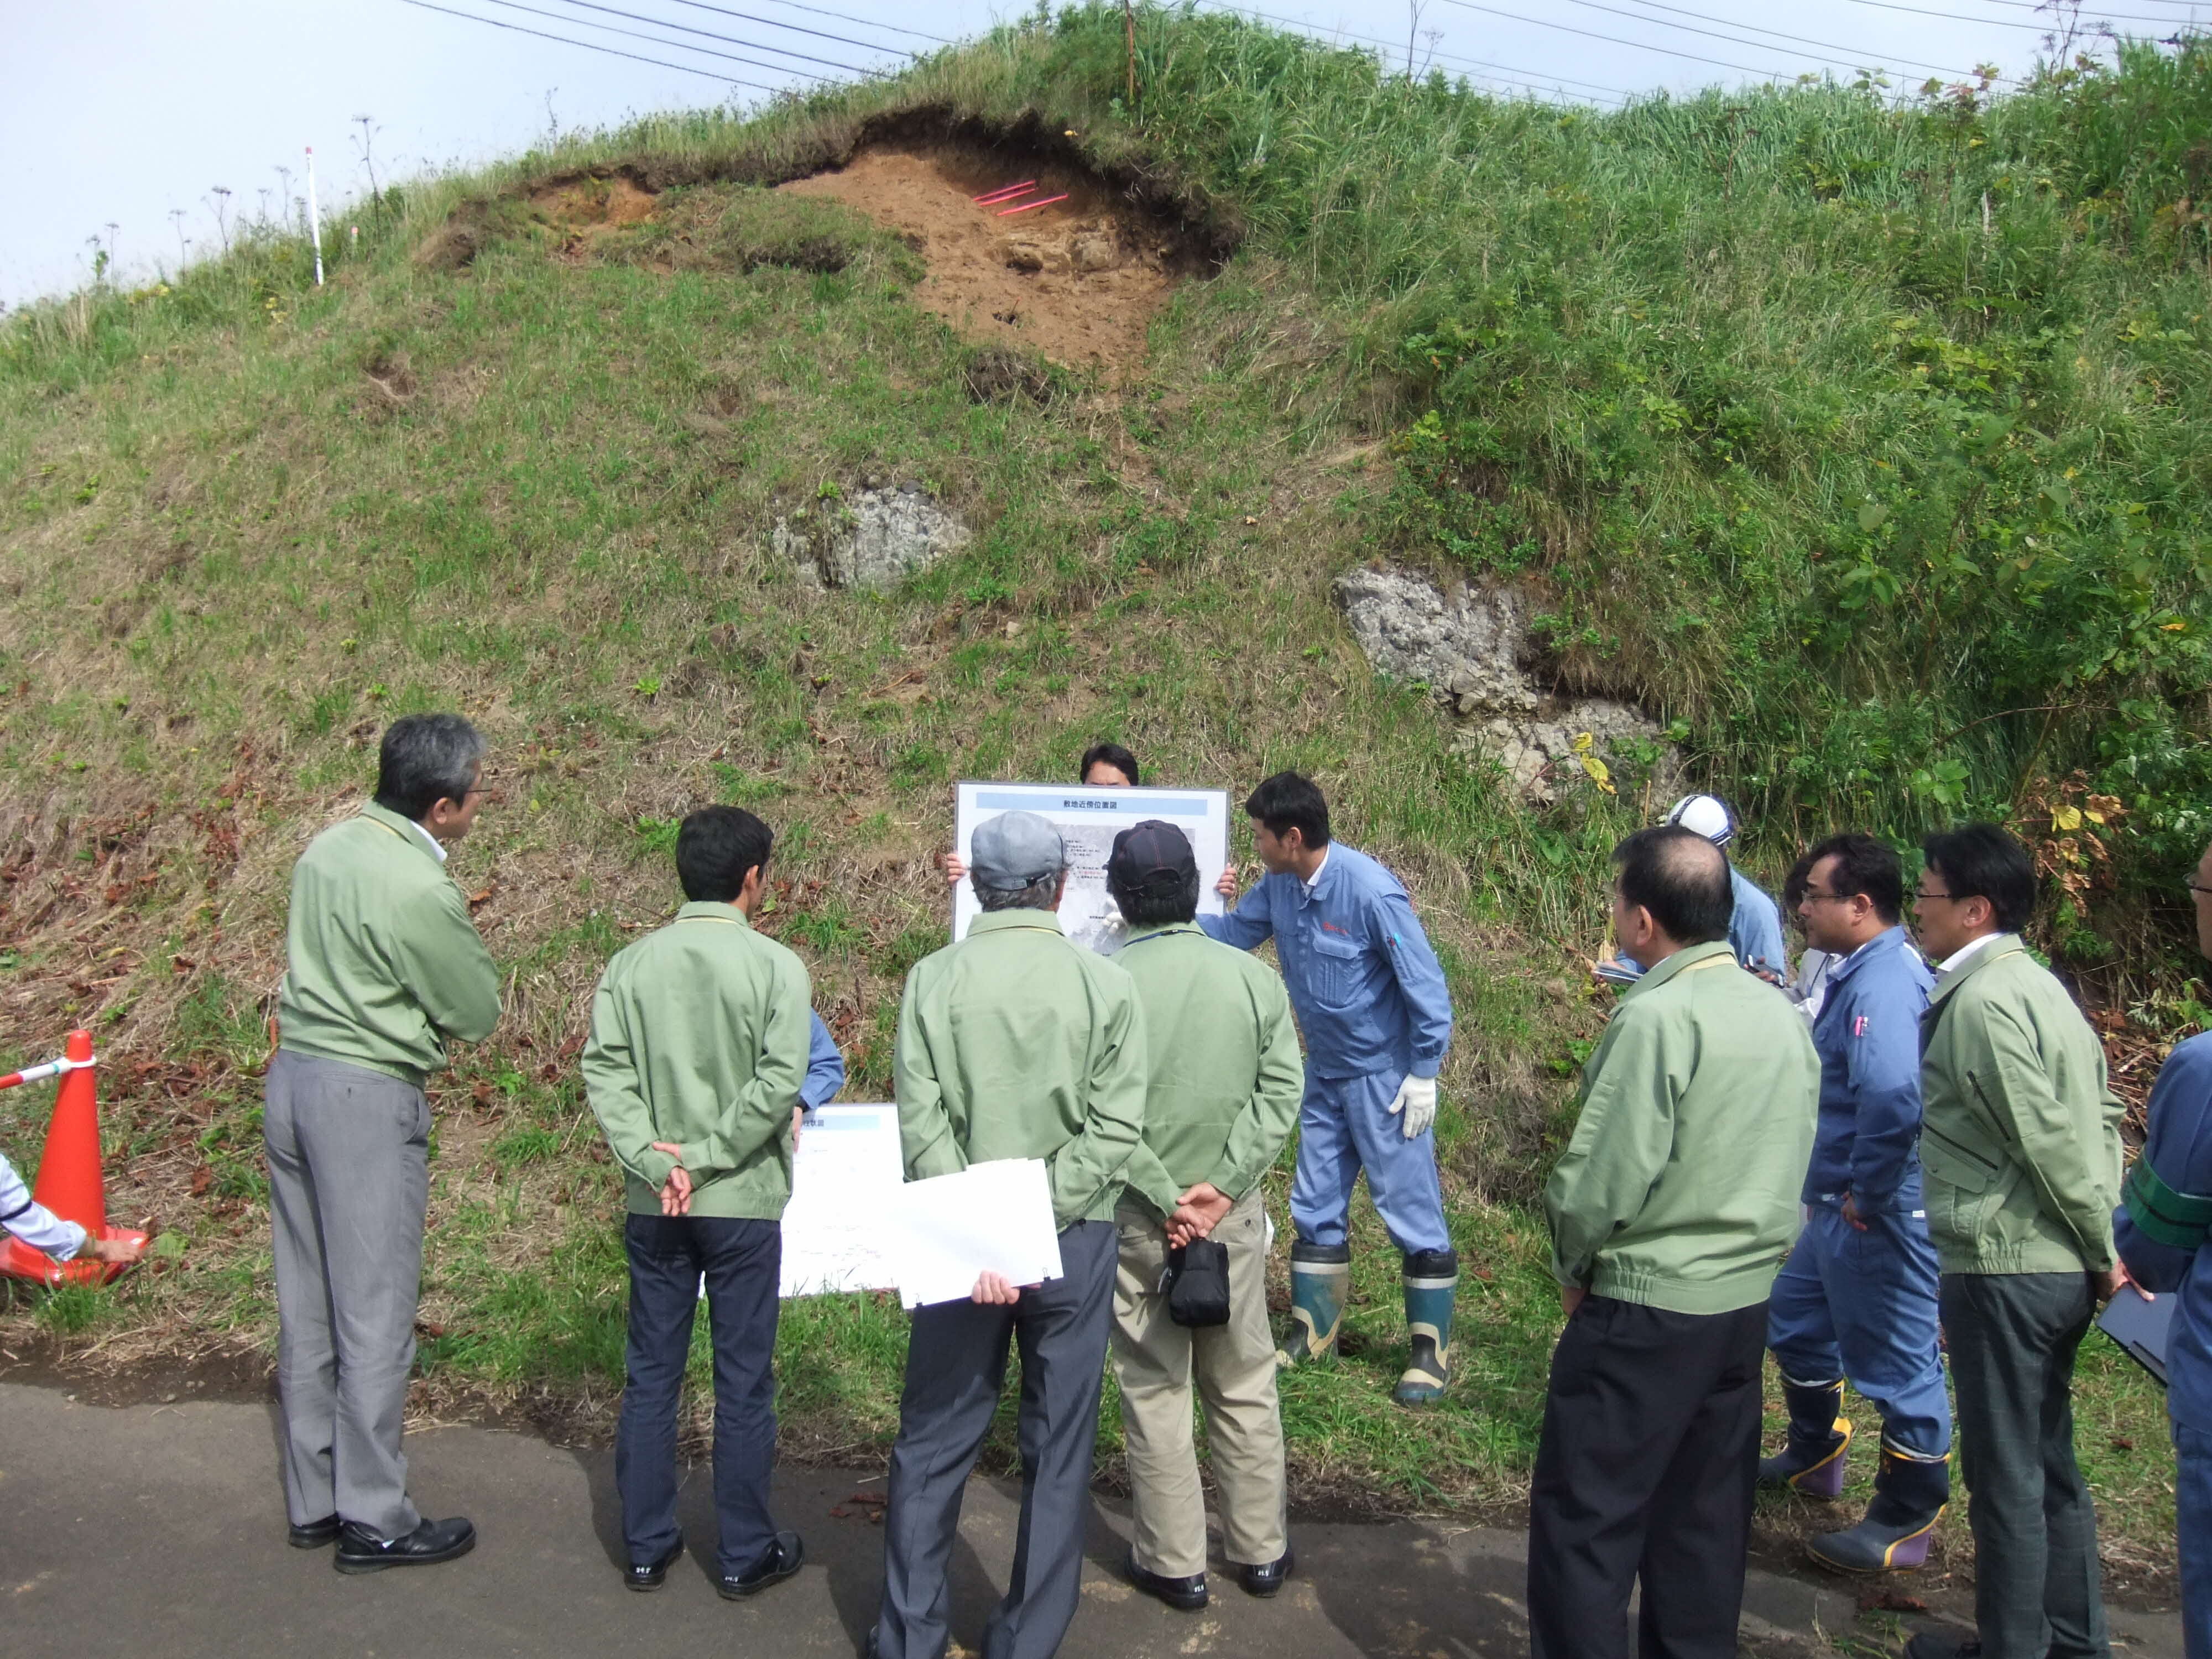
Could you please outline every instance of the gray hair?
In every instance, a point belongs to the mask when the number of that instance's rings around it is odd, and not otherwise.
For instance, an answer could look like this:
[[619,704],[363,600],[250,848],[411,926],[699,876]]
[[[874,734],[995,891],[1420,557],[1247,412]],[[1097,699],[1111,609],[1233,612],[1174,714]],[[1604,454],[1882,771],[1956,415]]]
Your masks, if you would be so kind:
[[1002,890],[988,888],[972,884],[982,911],[991,913],[1027,908],[1049,912],[1057,908],[1060,881],[1066,872],[1060,871],[1042,878],[1023,888]]
[[423,820],[441,799],[462,803],[477,779],[477,769],[487,748],[483,738],[466,719],[456,714],[410,714],[394,722],[384,733],[380,745],[379,775],[374,798],[376,804],[416,822]]

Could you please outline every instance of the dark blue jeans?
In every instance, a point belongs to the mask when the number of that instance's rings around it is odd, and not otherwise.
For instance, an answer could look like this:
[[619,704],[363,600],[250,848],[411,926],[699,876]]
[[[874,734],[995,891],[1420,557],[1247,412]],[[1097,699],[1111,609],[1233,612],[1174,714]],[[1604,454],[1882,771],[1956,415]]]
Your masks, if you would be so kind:
[[632,1563],[658,1561],[677,1540],[677,1411],[703,1273],[713,1343],[715,1399],[712,1474],[720,1532],[717,1566],[722,1573],[743,1573],[761,1563],[775,1546],[769,1492],[776,1430],[772,1363],[778,1320],[781,1228],[776,1221],[631,1214],[627,1217],[625,1241],[631,1274],[626,1382],[618,1428],[616,1468],[627,1546]]

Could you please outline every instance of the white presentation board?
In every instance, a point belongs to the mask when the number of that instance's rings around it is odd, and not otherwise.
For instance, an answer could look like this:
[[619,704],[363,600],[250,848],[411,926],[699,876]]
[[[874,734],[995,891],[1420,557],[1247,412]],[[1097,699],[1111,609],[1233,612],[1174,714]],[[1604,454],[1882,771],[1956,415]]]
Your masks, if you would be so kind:
[[997,1272],[1016,1286],[1035,1285],[1063,1276],[1046,1164],[1038,1158],[986,1161],[955,1173],[904,1184],[890,1212],[889,1224],[902,1304],[907,1308],[968,1298],[983,1271]]
[[784,1297],[897,1287],[885,1224],[904,1180],[897,1108],[889,1103],[824,1105],[805,1114],[794,1162],[793,1193],[781,1220],[782,1249],[780,1295]]
[[[1006,811],[1034,811],[1053,822],[1061,833],[1070,857],[1070,878],[1059,916],[1069,938],[1105,955],[1118,950],[1125,938],[1125,926],[1105,884],[1104,866],[1117,831],[1148,818],[1173,823],[1191,839],[1200,876],[1199,913],[1219,915],[1224,908],[1213,884],[1228,861],[1228,793],[1217,790],[962,781],[956,786],[956,844],[960,859],[972,864],[972,838],[978,825]],[[962,939],[981,909],[970,882],[963,880],[955,889],[952,937]]]

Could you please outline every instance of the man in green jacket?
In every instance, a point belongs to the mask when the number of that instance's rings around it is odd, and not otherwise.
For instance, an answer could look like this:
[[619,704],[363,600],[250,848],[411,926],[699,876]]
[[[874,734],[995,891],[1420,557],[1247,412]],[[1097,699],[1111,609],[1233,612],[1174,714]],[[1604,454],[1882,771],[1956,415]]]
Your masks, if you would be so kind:
[[1636,833],[1615,848],[1614,938],[1648,971],[1626,992],[1584,1073],[1577,1128],[1546,1189],[1555,1272],[1569,1320],[1554,1356],[1531,1498],[1528,1598],[1534,1659],[1619,1659],[1630,1650],[1626,1613],[1632,1586],[1641,1578],[1640,1652],[1677,1659],[1734,1659],[1757,1473],[1767,1297],[1778,1266],[1798,1231],[1800,1190],[1814,1141],[1820,1066],[1804,1023],[1783,994],[1739,967],[1728,941],[1733,899],[1725,856],[1692,830],[1669,825]]
[[[1143,1141],[1132,1158],[1119,1211],[1119,1269],[1115,1297],[1115,1357],[1131,1480],[1134,1535],[1127,1567],[1134,1584],[1170,1605],[1191,1611],[1207,1605],[1206,1511],[1193,1440],[1192,1382],[1204,1402],[1210,1459],[1219,1497],[1224,1556],[1253,1595],[1275,1595],[1293,1566],[1285,1530],[1284,1444],[1266,1297],[1267,1218],[1261,1179],[1287,1141],[1304,1091],[1304,1069],[1288,997],[1281,978],[1249,954],[1212,940],[1194,924],[1200,877],[1192,844],[1176,826],[1155,819],[1119,833],[1106,866],[1107,884],[1130,932],[1115,961],[1133,980],[1144,1012],[1149,1059]],[[1226,1247],[1230,1310],[1227,1324],[1192,1329],[1174,1322],[1160,1285],[1172,1250],[1206,1237]]]
[[280,1324],[278,1370],[290,1543],[303,1549],[337,1541],[337,1568],[349,1574],[447,1560],[468,1552],[476,1536],[468,1519],[425,1520],[409,1498],[400,1435],[411,1364],[428,1183],[427,1075],[445,1066],[447,1041],[482,1042],[499,1019],[498,974],[444,865],[447,846],[468,834],[483,801],[483,740],[468,721],[451,714],[403,717],[384,733],[374,804],[316,836],[293,869],[288,926],[288,970],[278,997],[279,1042],[265,1078],[264,1141],[270,1172],[273,1256]]
[[1923,1163],[1928,1224],[1942,1268],[1940,1308],[1957,1400],[1959,1435],[1976,1550],[1976,1640],[1964,1644],[1931,1632],[1913,1638],[1912,1658],[2109,1659],[2093,1502],[2074,1459],[2070,1389],[2075,1355],[2100,1302],[2122,1283],[2110,1222],[2120,1187],[2119,1103],[2109,1091],[2102,1046],[2062,984],[2031,957],[2018,934],[2033,915],[2037,878],[2028,853],[1995,825],[1976,824],[1929,837],[1915,910],[1921,949],[1938,974],[1923,1025]]
[[909,972],[901,1007],[894,1064],[907,1178],[919,1181],[994,1159],[1036,1158],[1047,1163],[1063,1274],[1036,1286],[1012,1286],[994,1273],[981,1274],[969,1300],[924,1305],[915,1311],[889,1487],[884,1597],[868,1649],[881,1659],[941,1659],[948,1642],[946,1573],[966,1480],[995,1412],[1010,1340],[1020,1342],[1023,1376],[1019,1427],[1024,1485],[1009,1589],[985,1627],[983,1659],[1050,1659],[1078,1607],[1092,1457],[1117,1259],[1112,1217],[1142,1132],[1146,1087],[1145,1024],[1134,986],[1121,968],[1066,939],[1055,918],[1067,866],[1060,836],[1044,817],[1017,811],[986,821],[971,837],[970,878],[983,909],[964,939],[927,957]]
[[625,1385],[616,1458],[631,1589],[656,1589],[684,1549],[677,1517],[677,1410],[703,1274],[714,1355],[714,1472],[720,1594],[744,1598],[797,1572],[805,1557],[799,1534],[776,1529],[769,1500],[776,1432],[771,1362],[778,1323],[781,1214],[788,1200],[801,1087],[808,1069],[812,1022],[807,973],[793,952],[752,931],[774,837],[760,818],[732,806],[696,811],[679,825],[675,862],[686,901],[673,921],[617,953],[600,979],[581,1066],[590,1102],[625,1178],[630,1292]]

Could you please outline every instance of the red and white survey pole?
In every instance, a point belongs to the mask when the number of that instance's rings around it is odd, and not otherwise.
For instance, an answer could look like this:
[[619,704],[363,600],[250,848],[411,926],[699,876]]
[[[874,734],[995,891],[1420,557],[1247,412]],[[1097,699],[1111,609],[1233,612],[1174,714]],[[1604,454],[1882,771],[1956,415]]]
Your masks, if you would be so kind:
[[313,246],[315,281],[318,286],[323,285],[324,276],[322,253],[320,246],[319,211],[313,167],[312,145],[306,148],[307,205],[312,241]]
[[23,1069],[0,1078],[0,1090],[41,1081],[77,1069],[92,1067],[96,1062],[91,1058],[80,1060],[61,1057],[45,1063]]

